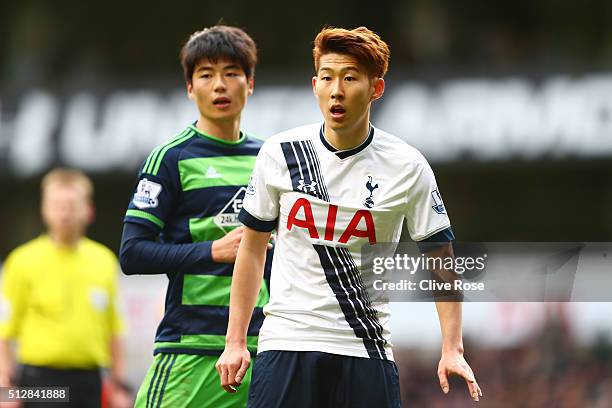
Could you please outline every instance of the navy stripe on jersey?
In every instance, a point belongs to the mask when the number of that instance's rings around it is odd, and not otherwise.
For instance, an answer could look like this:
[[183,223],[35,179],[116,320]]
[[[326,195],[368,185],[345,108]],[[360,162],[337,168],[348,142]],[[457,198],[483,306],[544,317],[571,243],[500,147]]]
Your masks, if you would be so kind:
[[376,340],[382,342],[383,346],[387,343],[383,336],[383,328],[379,321],[378,322],[377,311],[372,306],[371,300],[368,291],[364,289],[364,285],[358,268],[352,256],[347,248],[337,248],[341,262],[346,266],[348,266],[348,273],[353,282],[352,284],[361,295],[358,299],[363,299],[366,316],[375,328]]
[[[251,155],[256,156],[261,146],[261,142],[254,140],[248,139],[242,144],[235,146],[219,146],[216,142],[204,139],[203,137],[200,137],[203,146],[210,146],[211,148],[206,155],[207,158],[211,158],[218,157]],[[181,156],[181,160],[189,158],[188,154]],[[195,135],[194,138],[199,136]]]
[[306,149],[308,153],[308,157],[311,168],[312,167],[315,174],[315,179],[318,183],[318,185],[321,189],[323,198],[325,201],[329,202],[330,200],[326,185],[322,175],[320,163],[313,144],[309,139],[308,141],[302,142],[306,145]]
[[368,292],[364,288],[359,271],[348,249],[344,248],[335,248],[337,258],[335,260],[339,271],[346,273],[350,285],[350,289],[355,291],[355,297],[358,301],[361,308],[360,313],[360,318],[365,321],[368,328],[368,333],[375,342],[378,349],[381,353],[383,359],[387,359],[384,347],[387,342],[383,336],[383,328],[378,319],[377,312],[372,306]]
[[[176,342],[180,341],[181,335],[200,334],[204,333],[212,335],[226,335],[229,316],[229,308],[224,306],[186,305],[178,307],[168,308],[169,312],[164,317],[159,327],[155,340],[157,342]],[[256,307],[254,309],[247,333],[248,336],[257,336],[260,328],[263,323],[264,317],[262,308]]]
[[317,173],[312,160],[312,152],[308,148],[307,144],[312,142],[308,141],[298,141],[294,146],[297,150],[300,157],[301,162],[304,163],[310,179],[316,183],[314,187],[318,193],[318,197],[324,199],[325,201],[329,201],[329,199],[325,194],[323,190],[322,180]]
[[[382,327],[378,321],[375,311],[372,307],[367,291],[364,290],[359,271],[347,249],[342,249],[312,244],[318,254],[329,284],[337,298],[344,315],[348,322],[355,332],[356,336],[362,339],[369,356],[373,358],[387,359],[384,347],[386,343],[382,335]],[[320,170],[320,163],[315,149],[310,140],[281,143],[282,148],[291,177],[294,190],[314,196],[328,202],[330,201],[328,192]],[[306,175],[311,188],[304,188]]]
[[293,189],[297,190],[299,180],[305,179],[302,173],[302,169],[297,159],[291,142],[285,142],[280,144],[281,146],[290,175],[292,182]]
[[161,163],[165,154],[172,148],[183,143],[188,140],[193,136],[194,132],[188,128],[164,144],[157,147],[148,157],[142,169],[142,173],[144,173],[152,175],[156,175],[159,168],[159,165],[156,163]]
[[[155,348],[153,352],[153,356],[161,353],[168,354],[183,354],[190,355],[213,356],[219,356],[223,353],[224,349],[203,349],[184,347],[163,347],[159,348]],[[249,350],[251,357],[257,357],[257,352],[253,350]]]
[[[185,191],[182,192],[182,204],[184,212],[189,212],[191,217],[204,218],[218,215],[236,194],[239,189],[235,186],[231,185],[225,186],[214,186]],[[205,195],[204,197],[215,197],[215,200],[203,200],[203,192]],[[235,197],[238,199],[244,199],[244,192]],[[234,210],[230,207],[228,211]]]
[[336,248],[320,245],[313,244],[313,246],[319,256],[320,261],[325,273],[326,279],[338,301],[341,309],[347,321],[357,337],[362,339],[367,352],[370,358],[386,359],[386,355],[383,347],[374,337],[376,333],[376,328],[372,326],[370,321],[365,317],[365,313],[362,301],[358,298],[359,294],[351,284],[348,275],[339,261],[339,257]]
[[[281,145],[287,166],[291,177],[293,190],[313,196],[328,202],[329,198],[325,196],[323,188],[321,185],[322,181],[319,176],[315,171],[315,167],[310,164],[309,156],[306,152],[309,146],[302,145],[303,141],[295,141],[291,142],[283,142]],[[311,143],[309,140],[303,143]]]

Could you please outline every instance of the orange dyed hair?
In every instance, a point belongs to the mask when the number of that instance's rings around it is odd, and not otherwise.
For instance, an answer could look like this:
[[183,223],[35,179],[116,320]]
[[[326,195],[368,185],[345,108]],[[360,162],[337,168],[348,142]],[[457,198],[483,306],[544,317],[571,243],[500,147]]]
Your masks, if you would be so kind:
[[313,55],[315,70],[318,73],[320,57],[325,54],[330,53],[346,54],[354,57],[357,61],[365,66],[372,77],[383,78],[388,69],[388,64],[390,56],[390,51],[388,45],[374,32],[362,26],[351,30],[348,30],[343,28],[325,27],[319,32],[314,41]]

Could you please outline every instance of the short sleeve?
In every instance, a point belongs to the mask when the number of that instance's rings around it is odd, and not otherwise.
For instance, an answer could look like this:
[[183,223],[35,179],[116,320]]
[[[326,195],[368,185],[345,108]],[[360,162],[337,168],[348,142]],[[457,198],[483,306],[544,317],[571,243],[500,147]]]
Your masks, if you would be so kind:
[[0,339],[9,339],[17,337],[19,333],[19,322],[21,322],[25,308],[26,301],[28,297],[26,277],[23,270],[20,266],[19,257],[13,253],[8,258],[3,266],[0,285],[1,285],[0,298]]
[[242,209],[239,215],[239,220],[245,225],[261,232],[270,232],[276,228],[279,212],[279,192],[277,186],[279,176],[278,165],[271,155],[270,149],[271,147],[268,143],[264,143],[257,157],[255,165],[246,191]]
[[426,160],[423,158],[415,165],[415,173],[411,180],[413,180],[407,192],[407,201],[405,213],[409,234],[414,241],[421,241],[428,238],[437,233],[450,227],[450,220],[448,216],[432,170]]
[[142,224],[151,228],[159,230],[163,230],[175,205],[180,188],[177,162],[175,152],[171,150],[161,158],[158,166],[152,168],[148,164],[149,160],[144,164],[141,170],[125,215],[124,221]]

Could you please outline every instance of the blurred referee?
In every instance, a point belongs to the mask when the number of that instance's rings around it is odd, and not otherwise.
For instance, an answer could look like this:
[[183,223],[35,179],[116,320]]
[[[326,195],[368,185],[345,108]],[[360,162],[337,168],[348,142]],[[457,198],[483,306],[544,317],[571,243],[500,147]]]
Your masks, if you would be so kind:
[[[115,305],[118,265],[116,257],[108,248],[85,237],[86,227],[93,221],[92,182],[82,172],[56,168],[42,179],[42,216],[48,232],[15,249],[7,258],[2,275],[3,281],[0,302],[0,387],[16,385],[23,387],[69,387],[70,403],[54,404],[35,402],[24,402],[23,407],[34,406],[101,407],[101,368],[110,365],[112,384],[110,405],[117,408],[129,406],[131,401],[124,379],[122,350],[117,336],[122,325]],[[11,349],[11,339],[16,341],[18,348],[17,360],[22,366],[19,380],[15,382],[15,361]],[[15,405],[0,402],[0,407]]]

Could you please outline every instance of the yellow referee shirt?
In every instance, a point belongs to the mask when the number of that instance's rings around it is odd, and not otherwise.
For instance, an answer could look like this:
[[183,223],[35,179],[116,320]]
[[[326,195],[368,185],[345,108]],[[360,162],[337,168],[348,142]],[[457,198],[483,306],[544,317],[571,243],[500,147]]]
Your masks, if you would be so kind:
[[118,265],[115,255],[106,247],[87,238],[82,238],[75,248],[70,249],[58,247],[48,236],[43,235],[15,249],[7,259],[2,272],[2,294],[0,308],[0,339],[16,339],[18,347],[18,360],[23,364],[61,368],[88,368],[108,366],[110,361],[110,339],[120,331],[121,322],[115,305]]

